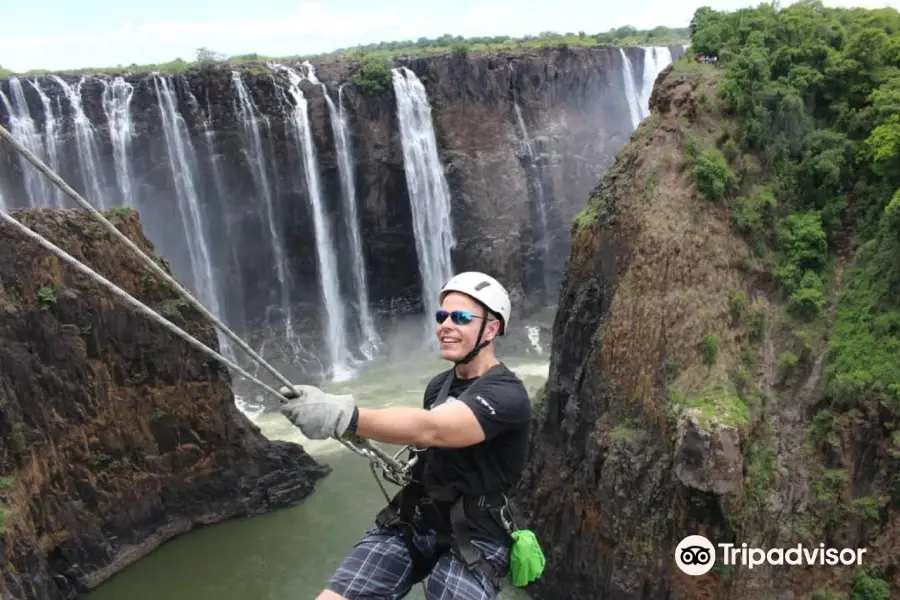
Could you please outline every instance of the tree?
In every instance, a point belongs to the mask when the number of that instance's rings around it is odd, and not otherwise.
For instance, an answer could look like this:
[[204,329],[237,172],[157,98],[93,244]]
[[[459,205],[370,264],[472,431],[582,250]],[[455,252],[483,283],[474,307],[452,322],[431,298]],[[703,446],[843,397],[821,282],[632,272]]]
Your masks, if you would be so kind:
[[209,49],[205,47],[197,49],[197,60],[200,62],[217,62],[225,60],[226,56],[224,54],[218,53]]

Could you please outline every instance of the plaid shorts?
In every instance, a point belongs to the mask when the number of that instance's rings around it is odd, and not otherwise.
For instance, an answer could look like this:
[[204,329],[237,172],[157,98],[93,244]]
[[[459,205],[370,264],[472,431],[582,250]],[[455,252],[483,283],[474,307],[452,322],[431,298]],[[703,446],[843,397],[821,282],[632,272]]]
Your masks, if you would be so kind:
[[[375,528],[368,531],[334,573],[327,588],[349,600],[398,600],[405,597],[416,582],[412,581],[412,561],[403,537],[393,530]],[[426,600],[496,600],[498,592],[488,578],[478,569],[469,569],[465,562],[452,551],[446,551],[439,558],[427,579],[426,590]],[[480,539],[473,539],[472,544],[499,573],[504,575],[508,572],[509,548]],[[426,558],[433,559],[437,550],[437,539],[433,532],[414,534],[413,543]]]

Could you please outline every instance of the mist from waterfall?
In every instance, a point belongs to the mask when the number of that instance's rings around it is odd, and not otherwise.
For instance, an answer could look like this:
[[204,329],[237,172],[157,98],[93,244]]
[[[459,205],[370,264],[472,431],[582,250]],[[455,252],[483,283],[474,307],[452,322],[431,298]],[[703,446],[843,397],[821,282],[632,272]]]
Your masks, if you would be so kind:
[[[43,140],[44,152],[42,159],[57,173],[60,169],[60,157],[59,152],[60,132],[63,128],[60,116],[54,114],[52,103],[49,97],[35,79],[28,82],[38,95],[44,112],[44,129]],[[39,200],[39,203],[50,202],[51,197],[53,205],[59,208],[65,208],[67,204],[67,198],[62,190],[45,178],[46,183],[51,189],[51,194]],[[30,200],[35,203],[35,198]]]
[[154,80],[154,88],[156,92],[165,141],[166,149],[174,185],[183,228],[188,247],[195,292],[201,301],[218,318],[221,314],[220,303],[212,271],[212,266],[205,228],[205,221],[200,209],[198,195],[195,183],[198,171],[196,157],[188,129],[184,119],[177,109],[177,99],[167,77],[157,76]]
[[290,295],[290,283],[286,269],[286,254],[274,213],[274,200],[266,169],[266,160],[260,130],[261,121],[268,127],[268,118],[262,115],[252,100],[239,71],[232,71],[232,81],[237,97],[235,112],[249,144],[248,156],[253,178],[258,195],[262,198],[265,212],[265,220],[268,227],[275,263],[275,269],[279,290],[279,307],[282,313],[285,343],[290,347],[295,359],[299,357],[302,347],[296,339],[294,330],[293,311]]
[[[302,149],[307,190],[312,210],[320,282],[326,316],[326,341],[328,348],[330,377],[335,381],[344,381],[352,377],[354,373],[349,364],[349,355],[346,343],[345,314],[340,292],[335,246],[330,224],[325,209],[321,189],[319,169],[309,119],[308,102],[300,87],[300,83],[304,78],[290,67],[277,66],[287,74],[290,85],[288,91],[295,103],[292,115],[293,132]],[[312,83],[317,83],[313,75]]]
[[544,197],[543,186],[540,175],[535,164],[536,154],[533,147],[518,103],[514,101],[514,108],[517,120],[530,161],[530,168],[533,172],[534,176],[534,184],[537,191],[542,244],[545,250],[547,249],[548,223],[546,202]]
[[537,155],[533,146],[518,102],[514,102],[514,109],[516,118],[529,159],[528,171],[530,175],[529,182],[534,189],[538,211],[540,230],[538,245],[541,251],[542,276],[545,293],[551,293],[550,271],[548,262],[550,249],[550,229],[548,219],[548,214],[541,173],[536,163]]
[[[43,159],[45,154],[41,136],[29,112],[20,80],[12,76],[10,83],[11,100],[0,90],[0,99],[10,116],[10,133],[30,151]],[[37,207],[41,205],[42,199],[51,197],[51,182],[34,167],[25,157],[20,155],[19,163],[23,173],[26,192],[31,207]]]
[[[204,132],[206,151],[212,173],[213,189],[217,198],[223,199],[227,197],[227,193],[223,179],[222,168],[219,163],[220,155],[216,152],[215,139],[215,132],[208,127]],[[237,285],[229,290],[229,298],[232,304],[237,306],[236,312],[241,315],[241,321],[245,320],[244,293],[243,281],[237,273]],[[239,252],[240,244],[231,243],[227,245],[231,259],[235,264],[239,264]],[[213,270],[216,274],[215,281],[221,281],[227,274],[224,269],[217,269],[214,260]],[[227,218],[224,233],[228,239],[233,239],[233,232],[229,230]]]
[[[406,178],[411,206],[415,239],[422,284],[422,300],[426,315],[431,316],[439,307],[439,294],[443,284],[452,276],[451,250],[456,244],[451,222],[450,191],[440,159],[432,120],[431,109],[426,90],[413,71],[405,67],[392,69],[392,79],[397,105],[397,117],[399,122]],[[430,317],[427,322],[427,339],[433,340]]]
[[134,94],[133,85],[127,82],[121,77],[115,77],[111,83],[104,81],[104,88],[102,96],[103,110],[108,122],[110,139],[113,150],[114,164],[117,185],[120,196],[119,204],[133,207],[138,205],[137,199],[134,195],[132,189],[132,175],[130,150],[132,138],[134,134],[130,107]]
[[72,109],[72,115],[77,151],[84,187],[88,201],[98,209],[104,209],[109,207],[104,178],[100,166],[97,131],[83,110],[81,91],[85,78],[81,78],[74,88],[56,75],[50,76],[62,89]]

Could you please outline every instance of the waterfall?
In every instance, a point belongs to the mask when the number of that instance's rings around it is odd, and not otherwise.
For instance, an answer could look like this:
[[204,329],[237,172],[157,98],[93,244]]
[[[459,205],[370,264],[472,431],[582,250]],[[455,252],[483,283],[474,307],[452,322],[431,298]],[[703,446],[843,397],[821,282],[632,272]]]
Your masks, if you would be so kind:
[[618,48],[623,64],[622,72],[624,89],[633,129],[637,128],[642,119],[642,113],[635,82],[635,78],[632,70],[631,63],[623,48]]
[[536,155],[529,136],[528,131],[521,113],[521,110],[517,102],[514,102],[514,107],[518,124],[521,130],[526,149],[531,160],[531,169],[535,177],[535,185],[538,196],[539,211],[542,230],[542,240],[544,240],[544,245],[546,248],[546,238],[548,230],[547,209],[541,177],[535,164]]
[[0,191],[0,210],[4,211],[8,210],[5,201],[4,195],[1,189]]
[[86,115],[82,107],[81,88],[85,78],[80,79],[74,89],[67,83],[54,74],[51,78],[62,88],[72,108],[72,117],[75,133],[78,156],[86,197],[98,209],[104,209],[108,207],[104,180],[100,164],[96,129]]
[[[204,132],[207,153],[212,173],[212,180],[215,196],[223,205],[227,194],[223,179],[223,175],[215,145],[215,132],[208,128]],[[237,306],[237,312],[240,316],[240,323],[246,323],[244,296],[244,286],[239,268],[236,273],[238,278],[236,286],[229,290],[229,297],[232,304]],[[235,243],[227,244],[234,265],[240,265],[239,249],[242,245]],[[230,228],[227,214],[223,216],[225,223],[224,234],[230,239],[234,239],[234,234]],[[221,281],[225,274],[216,269],[216,281]],[[224,257],[219,257],[220,264],[225,262]]]
[[130,149],[133,131],[130,108],[134,93],[132,84],[125,82],[122,77],[116,77],[111,84],[104,81],[104,88],[102,96],[103,109],[108,122],[110,139],[113,149],[114,165],[121,205],[137,206],[137,199],[133,196]]
[[197,163],[194,150],[186,123],[177,109],[177,97],[167,77],[155,76],[154,81],[169,163],[176,190],[176,197],[187,244],[195,288],[200,300],[218,318],[221,314],[219,300],[213,278],[210,256],[196,189]]
[[[451,249],[455,247],[456,242],[452,229],[450,206],[450,192],[439,157],[431,115],[431,107],[424,87],[414,73],[406,67],[392,69],[393,88],[395,93],[406,177],[412,212],[415,239],[422,284],[422,299],[426,312],[429,316],[438,309],[440,289],[452,274]],[[428,330],[431,338],[430,320]]]
[[[43,160],[46,158],[41,137],[30,114],[21,83],[17,77],[11,77],[9,83],[12,96],[11,101],[0,91],[0,98],[10,116],[10,133],[30,151]],[[33,166],[25,157],[20,155],[19,162],[23,172],[25,188],[30,208],[37,208],[49,202],[52,197],[52,183]]]
[[344,221],[350,238],[352,267],[361,338],[359,350],[369,360],[373,359],[382,343],[376,330],[370,309],[363,250],[356,205],[356,192],[348,126],[343,112],[342,93],[343,84],[338,89],[338,107],[335,106],[329,95],[326,87],[316,76],[314,67],[308,60],[302,63],[306,70],[306,79],[321,87],[329,112],[329,117],[335,142],[342,193]]
[[326,312],[326,331],[330,362],[329,366],[332,379],[336,381],[344,381],[354,375],[348,364],[349,357],[346,342],[345,317],[340,291],[335,248],[321,192],[319,169],[309,119],[307,99],[300,88],[300,82],[304,79],[294,70],[285,66],[277,65],[287,74],[290,84],[288,91],[294,100],[293,123],[294,132],[302,148],[304,160],[304,169],[309,199],[311,204],[316,243],[316,251],[321,288]]
[[[61,117],[54,114],[51,101],[35,79],[28,82],[38,95],[41,101],[44,113],[44,137],[45,161],[55,172],[60,173],[60,165],[59,142],[61,141],[59,133],[62,128]],[[52,189],[52,195],[53,205],[59,208],[65,208],[67,204],[67,198],[63,191],[49,181],[45,179]]]
[[668,47],[662,46],[663,47],[644,48],[644,57],[642,83],[639,96],[640,119],[642,120],[650,115],[649,101],[656,79],[660,72],[668,66],[672,61],[671,52]]
[[336,147],[343,202],[345,225],[349,234],[353,276],[360,330],[362,337],[360,350],[368,359],[372,359],[381,345],[381,341],[376,330],[370,307],[365,268],[364,255],[356,203],[357,198],[354,176],[354,163],[350,143],[348,126],[343,106],[342,85],[338,89],[338,105],[337,110],[326,92],[325,96],[329,111]]
[[280,306],[284,319],[284,329],[285,341],[291,349],[295,359],[299,358],[299,354],[302,349],[295,337],[288,275],[286,271],[286,256],[274,215],[274,201],[265,165],[266,161],[260,131],[260,120],[268,127],[268,119],[260,114],[258,109],[251,99],[249,92],[238,71],[232,71],[232,80],[237,97],[236,113],[250,146],[249,151],[249,163],[257,192],[262,197],[274,255],[276,276],[278,281],[280,294]]
[[530,175],[528,179],[536,197],[540,229],[540,235],[536,245],[541,251],[541,267],[543,284],[545,293],[549,295],[552,291],[549,265],[550,241],[549,237],[550,229],[548,221],[548,209],[543,188],[542,175],[536,164],[536,154],[533,147],[518,103],[514,101],[514,108],[517,121],[529,159],[528,171]]

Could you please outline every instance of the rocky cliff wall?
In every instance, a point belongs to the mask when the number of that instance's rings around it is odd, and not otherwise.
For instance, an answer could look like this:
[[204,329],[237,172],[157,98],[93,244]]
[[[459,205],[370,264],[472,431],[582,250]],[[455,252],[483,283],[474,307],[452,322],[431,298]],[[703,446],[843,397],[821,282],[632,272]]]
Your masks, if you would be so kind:
[[[553,330],[551,370],[535,423],[528,472],[516,499],[522,514],[537,533],[548,555],[547,573],[531,590],[538,600],[585,599],[808,598],[814,591],[831,588],[832,592],[817,598],[844,598],[858,575],[882,578],[900,590],[898,496],[900,443],[887,408],[852,411],[835,426],[821,413],[823,369],[835,295],[831,290],[822,330],[792,331],[783,300],[752,250],[733,229],[727,207],[700,201],[687,158],[690,147],[714,147],[729,125],[716,108],[716,71],[686,67],[666,70],[657,81],[651,102],[654,114],[642,124],[593,192],[588,208],[577,218]],[[715,544],[731,542],[758,548],[867,548],[862,566],[727,566],[719,561],[710,573],[696,578],[685,574],[674,564],[675,547],[685,536],[704,535]],[[799,347],[805,348],[802,363],[785,361]]]
[[[0,596],[7,600],[58,600],[74,598],[171,538],[197,526],[296,504],[312,493],[315,482],[329,472],[295,444],[267,441],[235,405],[227,371],[160,326],[126,306],[105,290],[5,224],[0,224],[0,566]],[[16,211],[14,216],[101,273],[211,347],[218,347],[214,330],[196,312],[164,287],[84,211]],[[113,218],[118,228],[145,251],[151,248],[134,213]]]
[[[81,192],[96,173],[110,203],[117,204],[122,195],[116,185],[116,164],[126,165],[133,201],[150,236],[183,279],[191,279],[188,255],[159,108],[159,96],[165,82],[175,90],[178,111],[190,132],[196,155],[193,180],[206,228],[211,259],[226,320],[241,330],[256,330],[280,302],[271,230],[266,221],[265,198],[270,199],[275,229],[285,246],[288,295],[308,328],[322,321],[313,224],[300,150],[292,134],[293,119],[286,75],[262,65],[243,65],[237,69],[255,105],[258,140],[239,117],[240,108],[231,68],[213,65],[163,79],[150,75],[125,74],[124,80],[133,90],[126,160],[117,161],[110,135],[109,100],[112,96],[112,77],[60,78],[79,90],[85,116],[94,126],[96,160],[84,162],[90,144],[79,145],[73,110],[58,79],[43,76],[35,80],[58,115],[59,171]],[[442,160],[452,193],[452,216],[458,244],[453,258],[457,269],[477,268],[497,273],[532,310],[554,301],[562,263],[568,251],[568,225],[600,175],[632,132],[621,50],[614,47],[595,47],[396,59],[395,64],[413,70],[427,88]],[[394,94],[390,84],[365,94],[351,79],[360,67],[353,59],[341,58],[313,65],[324,87],[303,80],[330,224],[336,235],[344,296],[352,298],[347,233],[343,223],[338,162],[325,93],[338,105],[339,92],[348,117],[367,275],[373,306],[388,313],[415,310],[420,300],[420,280]],[[10,205],[27,205],[28,191],[17,156],[0,157],[0,184]],[[34,85],[24,82],[23,95],[39,133],[46,133],[45,107]],[[548,207],[550,254],[546,262],[537,257],[540,197]],[[647,49],[627,48],[635,89],[640,91]],[[10,113],[0,102],[0,123],[10,123]],[[0,83],[8,99],[15,96],[9,80]],[[679,45],[668,49],[675,58],[683,51]]]

